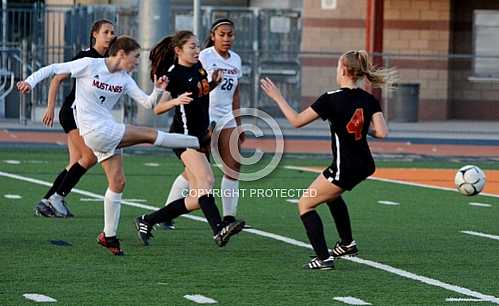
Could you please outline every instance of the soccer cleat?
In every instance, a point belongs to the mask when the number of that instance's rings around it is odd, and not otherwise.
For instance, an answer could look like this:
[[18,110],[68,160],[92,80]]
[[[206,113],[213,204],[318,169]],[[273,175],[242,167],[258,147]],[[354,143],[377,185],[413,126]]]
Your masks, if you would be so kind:
[[350,244],[346,245],[341,244],[339,240],[336,244],[331,253],[331,255],[335,257],[336,258],[350,256],[356,256],[358,253],[357,245],[355,240],[353,240]]
[[70,213],[69,212],[64,204],[64,201],[62,197],[57,197],[53,194],[49,199],[48,201],[52,208],[54,212],[54,216],[60,218],[68,218]]
[[334,264],[335,258],[331,255],[329,258],[322,260],[317,257],[313,258],[311,261],[304,265],[305,270],[306,269],[317,270],[329,270],[334,269],[335,266],[335,262]]
[[71,213],[69,209],[68,204],[65,200],[62,200],[62,204],[66,210],[67,212],[66,218],[73,218],[74,216],[75,215]]
[[43,199],[36,205],[35,210],[35,215],[39,216],[50,217],[55,217],[55,213],[52,207],[47,199]]
[[170,221],[166,221],[162,223],[160,223],[161,228],[163,228],[165,230],[175,230],[176,228],[175,224],[173,220],[168,220]]
[[154,238],[151,232],[153,228],[149,223],[144,220],[144,215],[141,216],[137,217],[135,221],[135,226],[137,231],[138,237],[142,242],[144,246],[148,246],[150,242],[148,242],[150,238]]
[[220,247],[222,247],[226,245],[230,239],[230,237],[238,233],[244,228],[245,223],[246,222],[241,220],[237,220],[233,222],[228,224],[223,224],[222,222],[222,226],[218,232],[213,238],[216,244]]
[[98,235],[97,240],[98,244],[99,244],[111,251],[112,254],[116,256],[120,256],[124,255],[124,253],[122,249],[121,250],[120,245],[119,238],[118,240],[115,236],[113,237],[105,237],[105,236],[104,232],[102,232]]

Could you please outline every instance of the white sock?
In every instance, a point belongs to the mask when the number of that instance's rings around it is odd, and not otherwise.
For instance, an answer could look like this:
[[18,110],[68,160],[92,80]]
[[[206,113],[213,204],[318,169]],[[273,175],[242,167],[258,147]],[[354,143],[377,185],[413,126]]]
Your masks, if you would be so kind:
[[189,191],[189,181],[185,179],[185,178],[181,173],[175,180],[171,187],[170,192],[167,199],[165,203],[165,206],[174,201],[184,197],[187,195],[185,190]]
[[237,208],[239,197],[239,181],[230,179],[224,176],[223,176],[221,184],[221,188],[223,208],[223,216],[235,216],[237,212]]
[[104,232],[106,237],[116,236],[120,217],[121,201],[122,197],[122,193],[116,193],[112,191],[108,188],[106,191],[104,199]]
[[195,149],[199,148],[199,142],[198,138],[193,136],[175,133],[168,133],[158,130],[156,139],[153,145],[155,146],[159,146],[173,148],[195,148]]

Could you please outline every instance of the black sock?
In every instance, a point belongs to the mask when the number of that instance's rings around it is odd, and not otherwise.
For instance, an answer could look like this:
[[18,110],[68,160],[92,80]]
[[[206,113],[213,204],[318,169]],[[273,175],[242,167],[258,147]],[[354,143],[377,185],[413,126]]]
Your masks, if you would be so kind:
[[327,203],[328,206],[335,223],[337,230],[339,236],[343,245],[349,245],[353,240],[352,236],[352,232],[349,215],[347,206],[341,196],[336,199]]
[[208,222],[214,234],[216,234],[217,233],[222,222],[220,214],[216,205],[215,202],[213,195],[209,194],[208,195],[204,195],[199,198],[199,205]]
[[330,256],[325,239],[322,221],[320,217],[314,209],[300,216],[306,230],[307,235],[312,246],[318,258],[322,260],[329,258]]
[[144,216],[145,221],[151,225],[167,221],[168,220],[172,220],[183,214],[189,213],[185,205],[185,198],[181,198],[176,200],[156,211],[150,214]]
[[57,193],[62,196],[66,196],[71,190],[78,182],[82,176],[86,173],[87,169],[83,168],[78,162],[74,164],[73,164],[69,170],[68,170],[67,174],[64,179],[60,185],[56,190]]
[[68,172],[65,168],[63,171],[62,170],[58,176],[57,176],[52,185],[46,194],[43,198],[44,199],[48,199],[51,195],[55,193],[59,186],[61,184],[65,177]]

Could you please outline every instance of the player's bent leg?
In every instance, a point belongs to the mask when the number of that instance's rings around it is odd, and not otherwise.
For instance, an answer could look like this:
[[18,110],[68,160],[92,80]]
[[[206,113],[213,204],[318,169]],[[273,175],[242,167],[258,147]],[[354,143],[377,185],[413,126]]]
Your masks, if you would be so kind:
[[313,269],[332,269],[334,266],[334,258],[330,255],[325,238],[323,225],[322,221],[315,208],[322,203],[338,197],[344,191],[337,186],[332,184],[321,174],[317,177],[303,194],[299,201],[298,206],[301,220],[304,226],[308,238],[315,252],[316,257],[306,264],[304,268]]
[[[214,240],[217,245],[221,247],[225,246],[228,242],[230,237],[240,232],[244,225],[244,221],[237,221],[226,224],[223,223],[214,198],[211,192],[212,187],[214,183],[214,178],[212,170],[208,161],[204,154],[194,150],[188,149],[180,156],[187,168],[189,177],[192,177],[192,185],[188,199],[185,203],[191,211],[200,206],[210,226],[214,235]],[[197,197],[197,206],[195,202]]]
[[56,211],[56,215],[58,214],[64,217],[73,217],[65,198],[77,184],[86,171],[96,163],[97,159],[93,153],[85,144],[82,137],[78,133],[78,129],[74,129],[69,132],[68,137],[70,160],[75,160],[78,156],[79,160],[70,166],[65,177],[56,190],[53,196],[50,197],[50,202],[54,207]]
[[140,127],[127,124],[125,132],[118,147],[121,148],[143,143],[149,143],[158,146],[173,148],[199,148],[199,141],[196,137],[188,135],[173,133],[168,133],[154,129],[145,127]]
[[[168,197],[164,205],[166,206],[171,203],[179,199],[184,198],[188,196],[189,188],[189,182],[186,169],[182,174],[178,175],[171,187]],[[167,220],[161,223],[161,227],[166,230],[173,230],[176,228],[174,220]]]

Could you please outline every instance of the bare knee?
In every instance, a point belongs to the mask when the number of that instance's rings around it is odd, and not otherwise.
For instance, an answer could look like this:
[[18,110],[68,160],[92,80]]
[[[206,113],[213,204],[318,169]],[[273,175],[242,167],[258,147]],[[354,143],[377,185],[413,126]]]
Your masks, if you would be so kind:
[[195,175],[194,178],[194,183],[196,186],[198,188],[207,190],[212,188],[215,180],[213,175],[211,174],[207,174],[205,175]]
[[80,165],[86,169],[88,169],[95,165],[97,162],[97,158],[92,154],[84,154],[80,159],[78,162],[80,163]]
[[309,201],[308,201],[302,197],[299,201],[298,206],[299,214],[300,216],[303,215],[308,212],[314,210],[317,205],[315,205]]
[[78,162],[82,157],[82,155],[78,153],[71,153],[70,156],[68,165],[67,169],[68,169],[73,165]]
[[122,175],[114,175],[109,183],[109,186],[111,190],[118,193],[123,192],[124,189],[126,184],[126,180],[124,176]]

